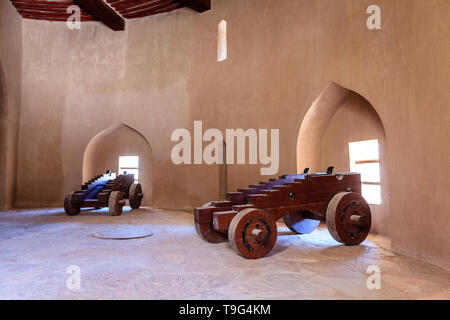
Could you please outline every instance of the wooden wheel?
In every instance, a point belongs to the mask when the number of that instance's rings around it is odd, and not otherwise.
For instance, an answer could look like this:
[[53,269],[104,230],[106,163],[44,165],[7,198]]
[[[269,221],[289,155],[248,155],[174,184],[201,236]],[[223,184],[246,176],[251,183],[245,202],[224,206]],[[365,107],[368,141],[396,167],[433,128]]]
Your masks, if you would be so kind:
[[137,209],[140,207],[142,200],[143,196],[142,189],[141,185],[138,183],[134,183],[130,185],[129,192],[129,199],[130,207],[133,209]]
[[108,203],[109,210],[109,214],[113,216],[118,216],[122,214],[122,210],[124,205],[125,205],[125,200],[123,200],[124,195],[123,192],[119,191],[112,191],[109,196]]
[[292,231],[298,234],[308,234],[316,230],[320,223],[320,221],[318,220],[314,220],[306,218],[303,217],[302,212],[295,212],[284,216],[283,219],[287,227]]
[[65,211],[68,216],[74,216],[79,214],[80,212],[80,207],[77,202],[77,200],[74,196],[75,191],[65,196],[64,203],[64,207]]
[[241,211],[232,219],[228,232],[228,236],[230,244],[237,253],[247,259],[256,259],[264,257],[271,251],[275,244],[277,237],[277,228],[276,223],[270,214],[263,210],[250,208]]
[[329,203],[327,208],[326,219],[329,232],[335,240],[348,246],[358,245],[365,240],[370,231],[371,225],[371,213],[368,204],[360,194],[351,192],[343,192],[335,195]]

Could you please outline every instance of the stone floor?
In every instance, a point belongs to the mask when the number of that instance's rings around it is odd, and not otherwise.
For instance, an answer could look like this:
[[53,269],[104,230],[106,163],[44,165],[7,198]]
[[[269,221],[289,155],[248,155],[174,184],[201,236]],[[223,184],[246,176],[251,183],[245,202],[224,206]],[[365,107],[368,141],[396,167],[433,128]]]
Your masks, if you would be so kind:
[[[109,217],[104,210],[84,212],[77,217],[68,217],[59,209],[19,210],[0,212],[0,299],[282,299],[450,299],[450,272],[435,266],[393,253],[389,249],[389,241],[382,237],[372,236],[359,247],[347,247],[338,245],[322,227],[310,235],[304,236],[292,235],[284,225],[279,224],[279,236],[273,252],[265,258],[254,261],[246,260],[235,254],[228,243],[210,244],[203,241],[198,237],[193,227],[191,213],[148,209],[141,209],[125,213],[119,217]],[[149,228],[154,235],[147,238],[128,240],[106,240],[95,238],[92,234],[104,231],[113,226],[118,228],[134,226]],[[68,290],[66,282],[70,275],[66,269],[73,264],[81,269],[81,290]],[[381,290],[369,290],[366,285],[368,277],[367,268],[374,265],[381,269]]]

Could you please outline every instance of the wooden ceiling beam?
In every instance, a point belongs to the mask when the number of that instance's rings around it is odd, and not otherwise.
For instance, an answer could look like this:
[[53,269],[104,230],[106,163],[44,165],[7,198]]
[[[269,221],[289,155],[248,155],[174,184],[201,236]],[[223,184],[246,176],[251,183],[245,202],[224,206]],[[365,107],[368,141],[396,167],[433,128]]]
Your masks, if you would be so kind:
[[125,28],[125,20],[113,9],[109,6],[102,0],[73,0],[95,17],[101,21],[110,28],[115,31],[123,31]]
[[175,0],[178,2],[183,5],[192,9],[199,12],[203,12],[211,9],[211,0]]

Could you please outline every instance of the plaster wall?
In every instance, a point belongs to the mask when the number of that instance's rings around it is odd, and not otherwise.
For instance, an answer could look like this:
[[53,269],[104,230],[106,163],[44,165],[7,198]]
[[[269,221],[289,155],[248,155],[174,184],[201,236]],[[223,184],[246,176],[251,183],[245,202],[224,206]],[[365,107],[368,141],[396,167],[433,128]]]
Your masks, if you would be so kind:
[[[356,92],[368,99],[380,117],[386,132],[388,175],[390,185],[389,226],[394,250],[450,268],[449,207],[450,176],[447,170],[450,156],[449,104],[450,100],[449,20],[450,2],[446,0],[411,1],[333,0],[215,0],[211,11],[201,14],[185,9],[162,15],[129,21],[125,32],[113,32],[98,23],[84,23],[81,30],[68,30],[64,24],[23,20],[24,49],[22,107],[16,205],[61,205],[64,193],[81,180],[84,151],[89,141],[100,131],[120,121],[124,121],[140,132],[151,143],[154,160],[154,206],[170,208],[190,208],[216,198],[218,193],[217,167],[201,165],[175,166],[170,159],[172,130],[179,128],[192,129],[194,120],[203,120],[204,128],[280,128],[280,173],[296,172],[296,144],[301,123],[312,102],[330,80]],[[260,165],[244,166],[228,165],[228,190],[269,178],[259,176]],[[222,18],[228,21],[228,60],[217,64],[217,25]],[[382,8],[382,30],[375,31],[366,29],[366,8],[376,3]]]
[[17,157],[20,115],[21,97],[22,55],[22,25],[20,17],[9,1],[1,1],[0,4],[0,210],[11,208],[14,202],[17,165]]

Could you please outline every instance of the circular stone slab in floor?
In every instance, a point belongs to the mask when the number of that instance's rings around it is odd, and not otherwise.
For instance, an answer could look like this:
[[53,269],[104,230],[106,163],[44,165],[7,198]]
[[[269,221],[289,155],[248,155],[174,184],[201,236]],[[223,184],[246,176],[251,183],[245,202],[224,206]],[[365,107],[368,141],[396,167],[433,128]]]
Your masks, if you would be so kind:
[[153,234],[147,227],[135,226],[116,226],[110,227],[102,231],[90,235],[96,238],[102,239],[113,240],[126,240],[143,238],[152,236]]

